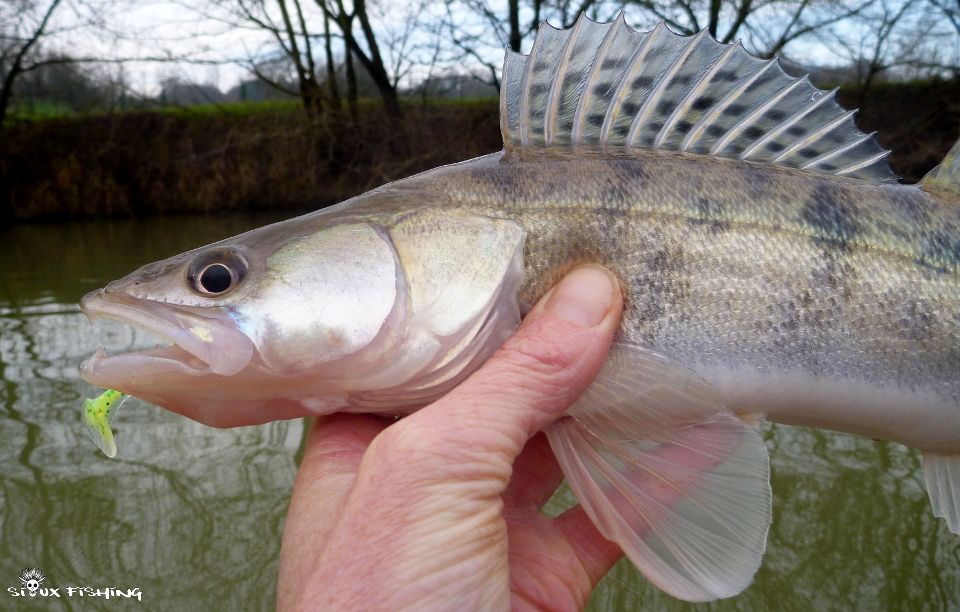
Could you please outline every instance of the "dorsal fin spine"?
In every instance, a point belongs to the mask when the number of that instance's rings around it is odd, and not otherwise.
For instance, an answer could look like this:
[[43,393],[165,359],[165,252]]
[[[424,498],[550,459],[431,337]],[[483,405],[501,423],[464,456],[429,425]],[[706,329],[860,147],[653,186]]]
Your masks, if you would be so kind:
[[811,160],[799,168],[806,169],[820,164],[831,159],[859,145],[873,137],[873,134],[864,134],[863,136],[852,142],[840,148],[831,151],[825,154]]
[[806,137],[797,141],[778,155],[771,161],[776,162],[787,157],[803,147],[835,129],[854,114],[855,111],[846,111],[834,120],[820,128]]
[[582,26],[587,21],[579,19],[570,31],[559,61],[555,70],[554,75],[546,105],[544,123],[544,142],[549,145],[553,143],[556,129],[555,125],[561,92],[565,82],[566,69],[569,64],[570,57]]
[[[710,115],[711,122],[717,118],[722,112],[738,98],[762,75],[773,66],[773,62],[767,62],[763,66],[731,92],[719,103],[714,111]],[[710,155],[716,155],[719,150],[726,146],[726,139],[719,139],[710,150]]]
[[923,189],[932,192],[938,192],[960,197],[960,141],[956,141],[939,164],[922,178],[918,185]]
[[[843,169],[835,172],[836,175],[843,175],[858,171],[869,166],[874,163],[890,155],[890,151],[884,150],[872,157]],[[870,136],[872,136],[876,133],[871,133]]]
[[[751,151],[758,149],[764,145],[769,141],[775,138],[805,117],[831,97],[831,94],[835,94],[838,88],[836,88],[827,94],[821,96],[813,103],[803,108],[801,112],[797,113],[769,131],[763,136],[751,147]],[[770,161],[775,161],[783,158],[782,152]],[[804,75],[804,79],[808,79],[808,75]]]
[[[751,124],[768,111],[776,104],[792,91],[804,82],[803,80],[797,80],[781,90],[766,102],[758,107],[753,111],[738,122],[724,137],[725,144],[717,149],[719,153],[725,146],[744,131],[745,127]],[[738,157],[742,159],[746,158],[754,149],[748,146]]]
[[526,121],[530,90],[529,86],[529,77],[535,62],[534,52],[532,49],[530,54],[526,60],[524,67],[524,76],[522,77],[520,90],[521,94],[518,105],[518,116],[519,120],[518,129],[521,145],[525,146],[529,145],[529,135],[526,127],[527,121]]
[[[734,54],[740,44],[739,40],[735,44],[731,44],[717,59],[711,68],[702,75],[697,84],[697,88],[691,90],[684,100],[674,111],[670,118],[669,122],[672,127],[679,118],[700,95],[709,83],[719,71]],[[698,126],[700,126],[702,118],[687,134],[682,142],[679,150],[686,151],[699,136]]]
[[896,181],[875,138],[864,135],[831,95],[816,89],[806,77],[797,79],[786,74],[776,60],[760,60],[745,52],[739,42],[732,45],[719,44],[704,30],[689,38],[672,33],[662,22],[651,32],[641,33],[627,27],[622,12],[613,23],[597,24],[583,16],[571,30],[559,30],[543,23],[528,57],[508,52],[504,65],[501,129],[506,147],[541,146],[589,146],[662,149],[776,164],[826,174],[840,174],[875,182]]
[[[660,99],[675,75],[688,57],[696,48],[699,41],[708,33],[704,28],[689,41],[679,57],[674,60],[669,70],[660,78],[656,88],[646,100],[642,110],[634,119],[627,141],[633,143],[641,127],[640,122],[641,116],[646,114]],[[654,148],[659,147],[666,134],[662,127],[654,142]]]
[[[614,26],[609,28],[601,44],[600,50],[593,65],[589,76],[586,81],[587,84],[594,82],[600,71],[607,53],[608,52],[617,33],[620,22],[625,22],[625,14],[622,10],[614,22]],[[574,118],[571,134],[572,141],[577,142],[579,139],[581,128],[585,120],[585,110],[590,96],[594,95],[591,87],[585,86],[580,96]]]
[[[539,47],[535,41],[527,58],[526,58],[524,75],[521,82],[521,97],[519,101],[519,128],[521,139],[521,144],[527,147],[530,143],[530,132],[529,109],[531,88],[530,85],[532,75],[538,59]],[[541,27],[552,27],[545,23]]]
[[[731,103],[735,100],[769,67],[766,65],[753,75],[735,88],[714,105],[710,112],[704,114],[691,130],[691,134],[697,134],[697,137],[692,139],[688,146],[693,146],[708,126],[713,124],[716,120]],[[735,46],[740,44],[738,40]]]
[[836,129],[856,111],[847,111],[832,121],[806,137],[797,141],[785,149],[773,159],[774,163],[791,155],[802,148],[826,134]]
[[[501,95],[499,101],[499,117],[501,133],[504,143],[512,141],[512,132],[509,121],[509,113],[508,96]],[[500,87],[507,89],[506,77],[513,52],[508,48],[505,53],[503,69],[502,73],[504,77]]]
[[505,97],[501,96],[499,103],[499,115],[500,129],[504,142],[512,141],[512,131],[510,128],[508,118],[508,109],[506,99]]
[[618,116],[624,98],[629,90],[629,86],[636,73],[640,68],[654,41],[658,38],[660,33],[665,28],[661,21],[650,33],[642,45],[637,49],[630,62],[630,69],[624,72],[620,80],[616,94],[610,104],[600,134],[600,143],[604,146],[607,142],[614,118]]

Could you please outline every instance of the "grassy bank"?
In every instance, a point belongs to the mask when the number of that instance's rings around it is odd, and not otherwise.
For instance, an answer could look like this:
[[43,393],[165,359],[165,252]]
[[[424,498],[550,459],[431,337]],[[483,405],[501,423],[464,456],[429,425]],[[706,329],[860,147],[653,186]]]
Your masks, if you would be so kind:
[[[363,105],[358,123],[342,118],[311,122],[295,104],[276,104],[217,107],[24,121],[5,127],[0,139],[0,217],[17,221],[249,210],[316,208],[346,199],[380,184],[443,164],[455,162],[500,149],[497,108],[494,100],[407,106],[404,121],[393,124],[373,104]],[[893,150],[891,161],[895,170],[909,182],[916,181],[939,161],[960,133],[960,82],[876,86],[864,97],[856,91],[841,91],[841,102],[848,107],[862,106],[857,122],[865,131],[877,131],[882,145]]]
[[481,103],[407,107],[405,119],[398,124],[383,116],[374,105],[361,106],[361,119],[355,124],[346,119],[310,121],[299,107],[287,105],[217,109],[205,108],[26,121],[6,127],[0,139],[0,215],[16,221],[105,217],[291,208],[314,208],[340,201],[386,182],[440,165],[499,150],[496,101]]

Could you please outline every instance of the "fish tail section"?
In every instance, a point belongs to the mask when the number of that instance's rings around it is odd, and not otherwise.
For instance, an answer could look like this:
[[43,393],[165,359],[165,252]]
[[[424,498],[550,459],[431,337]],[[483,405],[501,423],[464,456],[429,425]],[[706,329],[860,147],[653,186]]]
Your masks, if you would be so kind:
[[960,140],[950,150],[939,165],[929,172],[918,184],[927,191],[944,191],[960,198]]
[[707,601],[736,595],[750,583],[761,562],[771,517],[771,498],[767,450],[760,434],[717,402],[712,388],[689,369],[663,356],[641,348],[617,345],[597,379],[564,419],[548,428],[548,437],[573,491],[603,535],[618,544],[650,581],[674,597],[689,601]]
[[951,532],[960,535],[960,455],[942,455],[924,451],[923,456],[924,474],[929,497],[933,508],[934,515],[945,520]]

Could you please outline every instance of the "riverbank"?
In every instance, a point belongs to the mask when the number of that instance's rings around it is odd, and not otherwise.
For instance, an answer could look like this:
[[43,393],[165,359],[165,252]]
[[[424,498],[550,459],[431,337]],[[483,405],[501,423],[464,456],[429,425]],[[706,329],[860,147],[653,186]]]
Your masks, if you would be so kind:
[[[25,121],[5,125],[0,141],[0,220],[25,221],[120,217],[147,217],[151,215],[319,208],[343,200],[387,182],[437,166],[500,150],[497,101],[484,101],[407,105],[402,123],[393,123],[373,105],[363,105],[358,122],[341,117],[310,121],[297,105],[252,105],[217,109],[203,108]],[[877,131],[880,144],[892,150],[891,164],[906,182],[916,182],[941,159],[960,134],[960,81],[877,85],[864,97],[854,90],[840,90],[840,103],[849,108],[862,107],[856,121],[864,131]]]
[[20,122],[4,128],[0,144],[0,216],[15,221],[123,217],[146,217],[151,215],[320,208],[390,181],[443,164],[456,162],[501,149],[495,100],[462,104],[410,105],[401,123],[394,122],[373,106],[363,106],[357,123],[344,118],[311,121],[297,105],[266,105],[259,108],[164,112],[141,112]]

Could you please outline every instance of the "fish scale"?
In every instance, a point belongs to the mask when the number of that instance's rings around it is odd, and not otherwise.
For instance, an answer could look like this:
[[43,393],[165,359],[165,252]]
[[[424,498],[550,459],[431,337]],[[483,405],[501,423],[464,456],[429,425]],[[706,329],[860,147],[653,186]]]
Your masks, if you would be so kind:
[[[556,148],[539,150],[534,156],[496,155],[485,162],[493,173],[513,175],[491,181],[476,171],[467,178],[460,168],[441,169],[419,176],[426,189],[447,189],[461,206],[481,214],[519,219],[530,230],[527,253],[528,276],[520,294],[527,309],[572,266],[593,261],[615,269],[627,290],[626,339],[678,355],[709,351],[720,361],[759,351],[782,362],[776,367],[799,367],[819,377],[831,363],[835,374],[857,375],[869,381],[900,376],[899,387],[938,389],[945,401],[960,405],[960,285],[956,276],[957,262],[949,252],[930,250],[931,236],[960,219],[960,209],[915,187],[866,186],[852,181],[731,160],[705,159],[659,152],[616,159]],[[773,351],[785,331],[801,327],[780,315],[770,318],[764,309],[771,300],[780,312],[825,313],[832,326],[812,325],[803,329],[806,350]],[[707,283],[702,290],[691,291],[713,276],[725,279],[746,305],[757,304],[748,315],[743,306],[730,326],[717,319],[730,311],[730,298]],[[920,320],[940,328],[913,342],[910,322]],[[838,369],[865,353],[873,356],[874,372],[862,367]],[[552,182],[565,198],[549,197],[538,187]],[[917,356],[917,366],[899,367],[905,354]],[[596,195],[606,189],[618,196],[610,202]],[[496,186],[503,183],[515,184],[508,197]],[[923,223],[917,223],[915,210],[924,210]],[[670,186],[685,185],[681,198]],[[761,321],[766,333],[756,333]],[[714,338],[734,338],[728,344]],[[927,312],[935,304],[939,313]]]
[[681,600],[704,601],[734,596],[748,586],[761,563],[772,512],[767,447],[754,425],[764,419],[893,440],[921,449],[932,510],[960,533],[960,144],[917,186],[897,185],[883,151],[826,92],[785,74],[775,60],[763,61],[701,33],[684,39],[661,25],[649,33],[630,30],[621,17],[607,25],[581,18],[570,32],[541,26],[530,56],[506,53],[500,107],[504,151],[392,183],[330,208],[263,228],[153,264],[86,296],[80,306],[90,318],[112,318],[154,333],[172,346],[112,357],[99,351],[80,367],[83,378],[219,427],[237,426],[339,411],[406,414],[444,395],[484,363],[536,302],[572,268],[598,262],[618,276],[625,300],[624,314],[611,352],[594,383],[545,433],[571,487],[594,524],[657,586]]

